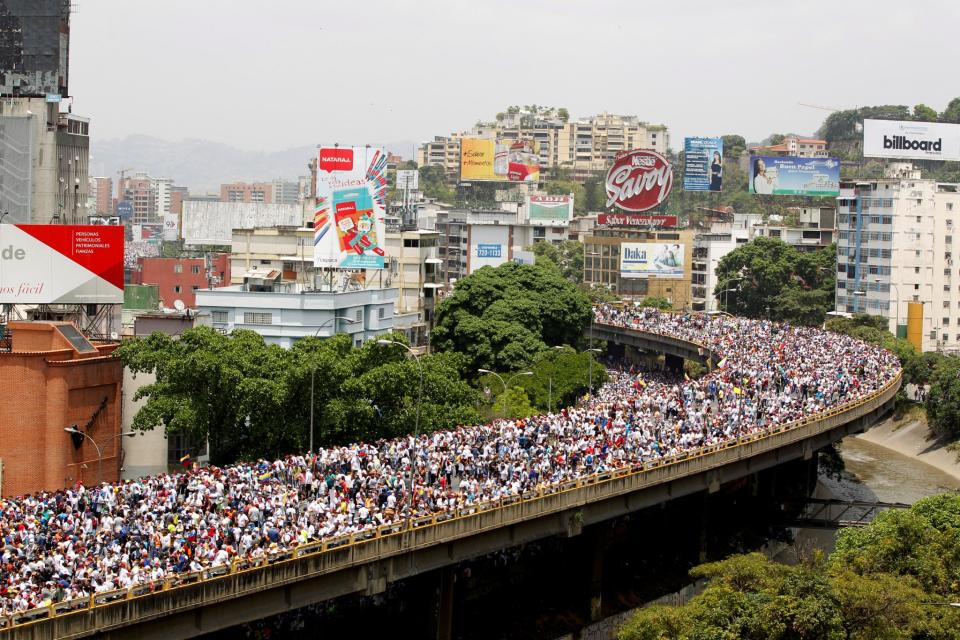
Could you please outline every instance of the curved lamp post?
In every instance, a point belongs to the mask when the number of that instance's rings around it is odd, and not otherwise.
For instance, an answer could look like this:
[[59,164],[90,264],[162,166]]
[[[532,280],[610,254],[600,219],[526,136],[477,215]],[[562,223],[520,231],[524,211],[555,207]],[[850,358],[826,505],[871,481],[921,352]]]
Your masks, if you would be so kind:
[[[423,369],[419,356],[414,349],[407,345],[398,341],[386,339],[378,339],[376,344],[383,345],[397,345],[402,347],[412,354],[418,366],[420,378],[415,418],[415,430],[414,435],[415,445],[418,438],[419,428],[420,410],[422,401],[423,383]],[[410,480],[411,484],[410,497],[410,518],[413,518],[416,463],[415,457],[411,457],[411,473]]]
[[[309,452],[312,453],[314,448],[314,394],[316,365],[311,369],[310,416]],[[350,324],[355,324],[359,321],[343,316],[334,316],[320,325],[315,332],[314,337],[318,337],[320,330],[339,320],[345,321]]]

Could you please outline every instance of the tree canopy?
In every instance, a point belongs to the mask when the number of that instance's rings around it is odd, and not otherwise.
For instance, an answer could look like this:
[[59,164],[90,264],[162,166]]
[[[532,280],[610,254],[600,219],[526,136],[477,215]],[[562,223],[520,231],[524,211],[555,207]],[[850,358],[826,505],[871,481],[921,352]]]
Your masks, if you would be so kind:
[[726,306],[724,310],[734,314],[757,318],[764,317],[806,325],[822,324],[827,311],[833,309],[836,266],[836,252],[833,246],[812,252],[802,252],[776,238],[759,237],[736,249],[722,258],[717,267],[717,285],[713,294]]
[[891,510],[881,513],[873,523],[862,528],[841,529],[835,551],[826,562],[816,555],[795,566],[780,565],[759,554],[737,555],[692,569],[691,577],[708,581],[703,591],[682,607],[656,605],[644,608],[628,620],[618,633],[619,640],[705,640],[709,639],[842,640],[907,639],[947,640],[960,638],[960,612],[948,607],[929,605],[933,602],[956,602],[960,597],[960,496],[948,494],[922,500],[908,510]]
[[540,265],[523,265],[508,262],[496,268],[484,267],[459,281],[453,291],[439,306],[431,342],[436,349],[464,354],[469,371],[485,368],[496,371],[517,371],[532,364],[550,346],[579,343],[584,328],[589,321],[591,310],[589,299],[574,284],[563,278],[557,269]]
[[[220,464],[305,450],[309,441],[309,418],[312,381],[314,403],[315,443],[324,446],[397,436],[414,431],[420,380],[419,367],[400,346],[382,346],[372,341],[357,349],[349,336],[339,335],[325,340],[310,337],[299,340],[290,350],[266,344],[260,334],[240,329],[227,337],[205,326],[187,330],[178,340],[159,333],[125,342],[117,352],[132,373],[154,372],[157,381],[140,388],[134,399],[147,399],[132,421],[136,431],[162,427],[169,433],[184,433],[200,443],[209,438],[212,462]],[[424,432],[480,422],[480,394],[460,377],[464,359],[456,354],[434,354],[420,357],[424,381],[419,427]],[[395,333],[388,338],[403,342],[403,336]]]
[[555,266],[564,278],[574,283],[579,284],[583,282],[584,274],[584,245],[576,240],[565,240],[557,244],[541,240],[534,243],[529,249],[535,254],[537,263],[546,266]]

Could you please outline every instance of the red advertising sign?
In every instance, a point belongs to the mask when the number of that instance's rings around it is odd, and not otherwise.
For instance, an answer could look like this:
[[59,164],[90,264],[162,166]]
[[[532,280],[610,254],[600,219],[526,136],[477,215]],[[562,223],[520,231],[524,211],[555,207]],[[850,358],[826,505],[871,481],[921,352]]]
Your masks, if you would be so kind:
[[598,214],[597,223],[598,226],[648,227],[676,227],[678,222],[677,216],[669,215],[622,214]]
[[86,303],[119,304],[123,302],[124,227],[118,226],[27,225],[0,225],[0,302],[16,304]]
[[668,160],[660,154],[650,150],[635,150],[624,153],[616,158],[606,177],[607,207],[614,206],[626,211],[637,212],[647,211],[660,205],[668,196],[672,188],[673,176],[672,168]]
[[352,171],[354,163],[354,152],[353,148],[338,148],[321,148],[319,155],[319,161],[318,165],[320,170],[330,173],[334,171]]

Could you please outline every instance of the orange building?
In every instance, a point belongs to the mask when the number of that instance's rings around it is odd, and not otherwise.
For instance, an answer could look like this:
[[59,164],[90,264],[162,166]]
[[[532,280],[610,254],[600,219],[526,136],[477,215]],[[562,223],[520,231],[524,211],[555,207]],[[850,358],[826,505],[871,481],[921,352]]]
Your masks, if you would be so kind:
[[[13,496],[60,489],[77,483],[96,484],[98,480],[117,481],[120,476],[120,444],[122,363],[112,355],[118,344],[91,343],[70,323],[42,322],[12,322],[7,325],[12,339],[8,349],[0,351],[0,379],[3,383],[0,399],[0,462],[2,469],[0,496]],[[74,428],[89,437],[68,434],[64,428]],[[99,456],[91,438],[102,452]]]

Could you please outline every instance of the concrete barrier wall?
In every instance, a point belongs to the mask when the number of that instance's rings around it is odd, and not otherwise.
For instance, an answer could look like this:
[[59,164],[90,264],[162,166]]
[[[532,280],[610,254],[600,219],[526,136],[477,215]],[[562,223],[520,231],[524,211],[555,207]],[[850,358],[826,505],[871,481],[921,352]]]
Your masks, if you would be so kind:
[[814,438],[884,409],[891,404],[901,384],[901,375],[871,396],[794,423],[669,458],[591,476],[503,500],[475,505],[449,514],[429,516],[299,548],[256,563],[244,561],[233,565],[180,576],[158,585],[97,595],[93,598],[69,602],[0,620],[0,631],[13,628],[16,636],[33,640],[86,636],[113,629],[117,629],[325,576],[339,576],[339,594],[365,590],[369,579],[367,571],[349,570],[527,522],[575,512],[583,506],[639,493],[657,486],[700,475]]

